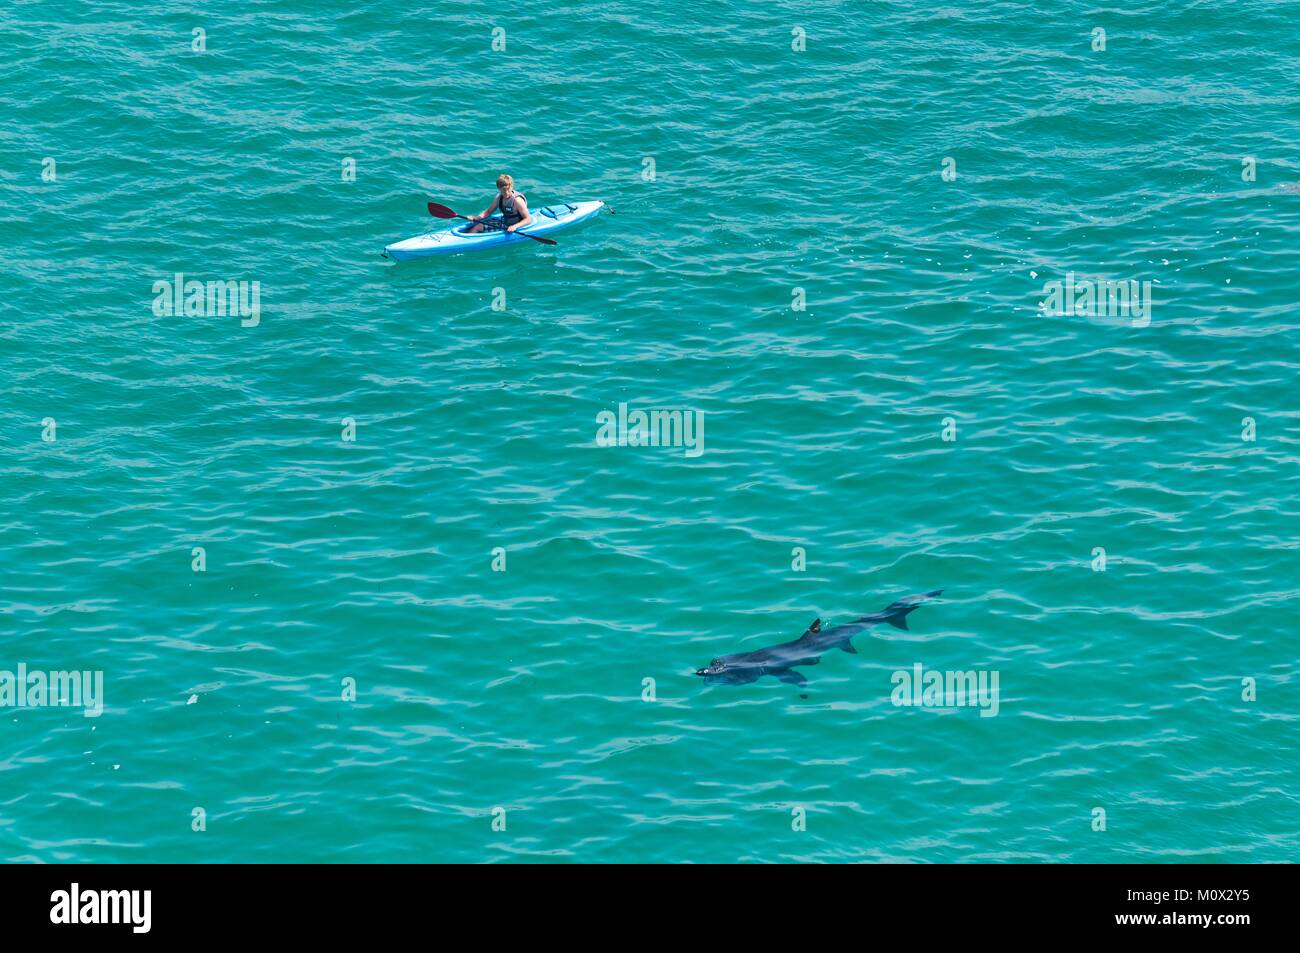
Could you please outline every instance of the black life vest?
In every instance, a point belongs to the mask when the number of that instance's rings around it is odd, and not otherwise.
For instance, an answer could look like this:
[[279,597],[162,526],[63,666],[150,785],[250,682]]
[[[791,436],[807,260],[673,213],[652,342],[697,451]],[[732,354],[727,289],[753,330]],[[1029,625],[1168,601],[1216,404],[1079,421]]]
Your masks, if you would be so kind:
[[523,216],[517,211],[516,199],[527,199],[521,193],[515,192],[508,198],[501,197],[499,200],[499,208],[501,212],[504,225],[508,227],[517,223],[522,220]]

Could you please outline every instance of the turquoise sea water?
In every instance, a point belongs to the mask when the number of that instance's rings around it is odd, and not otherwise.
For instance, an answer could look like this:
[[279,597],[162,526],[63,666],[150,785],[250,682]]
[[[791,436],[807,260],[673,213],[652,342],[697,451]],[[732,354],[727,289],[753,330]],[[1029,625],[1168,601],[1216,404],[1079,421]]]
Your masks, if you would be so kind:
[[[1294,3],[601,3],[345,5],[280,0],[231,5],[11,2],[0,9],[0,349],[0,669],[102,670],[103,715],[56,707],[0,709],[0,856],[9,861],[958,861],[1227,862],[1295,860],[1300,842],[1297,673],[1300,264],[1300,39]],[[429,227],[428,200],[481,212],[505,170],[533,203],[604,198],[618,211],[541,246],[394,265],[381,248]],[[706,687],[691,673],[714,657],[795,638],[815,616],[836,624],[936,587],[945,597],[805,669],[809,683]],[[999,673],[999,713],[894,706],[892,676],[915,666]],[[1046,283],[1073,275],[1151,282],[1150,322],[1039,313]],[[703,414],[705,448],[596,446],[597,415],[625,405]],[[182,272],[189,279],[260,282],[257,326],[230,315],[154,315],[154,285]]]

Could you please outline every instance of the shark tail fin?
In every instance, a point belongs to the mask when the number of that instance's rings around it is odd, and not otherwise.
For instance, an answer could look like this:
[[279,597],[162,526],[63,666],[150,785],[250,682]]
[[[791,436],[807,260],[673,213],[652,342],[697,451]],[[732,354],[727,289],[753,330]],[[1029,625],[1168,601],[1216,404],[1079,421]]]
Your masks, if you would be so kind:
[[883,621],[903,630],[908,630],[906,619],[907,615],[919,606],[922,602],[941,595],[942,589],[908,597],[898,600],[887,607],[883,612]]

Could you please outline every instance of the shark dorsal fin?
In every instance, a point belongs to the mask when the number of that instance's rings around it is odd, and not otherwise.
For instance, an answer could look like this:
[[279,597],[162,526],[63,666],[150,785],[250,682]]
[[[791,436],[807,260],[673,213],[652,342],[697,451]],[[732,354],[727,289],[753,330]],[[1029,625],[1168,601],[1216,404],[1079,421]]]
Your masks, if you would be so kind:
[[821,622],[820,618],[816,618],[810,625],[808,631],[814,633],[820,632]]

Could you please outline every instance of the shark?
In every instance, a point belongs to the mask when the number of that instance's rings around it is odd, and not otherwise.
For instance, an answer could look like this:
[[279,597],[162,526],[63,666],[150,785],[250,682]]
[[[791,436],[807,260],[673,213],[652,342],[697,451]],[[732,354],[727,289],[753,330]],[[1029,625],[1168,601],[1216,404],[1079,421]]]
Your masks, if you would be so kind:
[[783,682],[802,686],[807,683],[806,675],[795,670],[798,666],[818,665],[822,654],[837,648],[851,654],[858,654],[851,641],[857,634],[878,623],[886,623],[907,631],[907,616],[923,602],[941,595],[942,589],[899,599],[880,611],[828,629],[822,629],[820,618],[814,620],[799,638],[766,648],[723,656],[713,659],[708,666],[696,670],[695,675],[703,677],[706,684],[748,684],[768,674]]

